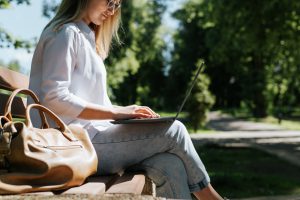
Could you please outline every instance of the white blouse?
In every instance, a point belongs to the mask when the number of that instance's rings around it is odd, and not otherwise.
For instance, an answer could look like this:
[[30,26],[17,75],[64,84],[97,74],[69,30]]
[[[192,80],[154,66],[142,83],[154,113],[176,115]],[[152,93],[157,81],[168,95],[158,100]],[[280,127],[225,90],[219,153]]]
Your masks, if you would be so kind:
[[[50,27],[46,28],[43,32],[38,43],[33,57],[31,69],[29,89],[33,90],[40,99],[41,103],[57,114],[66,124],[76,124],[86,128],[92,139],[98,130],[103,130],[112,125],[106,120],[85,120],[77,118],[86,106],[88,102],[105,106],[112,106],[111,102],[107,94],[106,81],[106,70],[103,61],[96,52],[95,35],[88,25],[81,21],[79,22],[66,24],[56,32]],[[37,112],[32,112],[32,120],[34,125],[39,127],[39,116]],[[33,103],[30,97],[28,103]]]

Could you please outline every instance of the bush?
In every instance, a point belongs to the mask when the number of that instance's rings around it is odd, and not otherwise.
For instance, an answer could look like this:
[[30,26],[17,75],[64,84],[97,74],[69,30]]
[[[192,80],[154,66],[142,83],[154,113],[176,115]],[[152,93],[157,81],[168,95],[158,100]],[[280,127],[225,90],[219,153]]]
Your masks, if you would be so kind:
[[[205,125],[207,120],[207,114],[210,109],[213,105],[215,101],[215,98],[208,89],[210,84],[210,80],[208,76],[200,72],[200,73],[191,93],[187,103],[187,104],[188,119],[195,132],[198,128],[206,126]],[[197,72],[198,68],[197,66],[197,68],[192,74],[191,80],[190,81],[189,86],[191,86],[193,80]],[[201,63],[200,60],[197,64],[198,67]]]

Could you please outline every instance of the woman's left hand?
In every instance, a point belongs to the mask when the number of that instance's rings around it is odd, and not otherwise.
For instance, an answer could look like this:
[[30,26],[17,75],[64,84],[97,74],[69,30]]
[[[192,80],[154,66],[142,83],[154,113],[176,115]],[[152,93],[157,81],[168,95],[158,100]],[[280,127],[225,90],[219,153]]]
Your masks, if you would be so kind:
[[153,111],[153,110],[146,106],[131,105],[127,106],[118,106],[114,105],[114,113],[115,113],[112,119],[118,120],[119,119],[126,119],[139,118],[137,119],[144,118],[157,118],[161,116]]
[[146,114],[151,115],[152,118],[159,118],[160,116],[160,115],[156,113],[150,108],[146,106],[137,106],[137,108],[135,110],[136,113],[142,113]]

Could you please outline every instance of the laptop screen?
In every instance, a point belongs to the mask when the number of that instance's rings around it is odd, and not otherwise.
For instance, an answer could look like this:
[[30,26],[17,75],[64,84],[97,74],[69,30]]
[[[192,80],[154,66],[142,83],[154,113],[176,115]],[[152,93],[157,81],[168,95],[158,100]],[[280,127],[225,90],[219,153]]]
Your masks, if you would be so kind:
[[197,72],[190,87],[188,89],[184,99],[176,115],[175,119],[177,119],[177,118],[182,110],[184,105],[190,94],[192,90],[192,89],[194,86],[200,73],[200,72],[202,69],[204,65],[204,61],[203,61],[199,64]]

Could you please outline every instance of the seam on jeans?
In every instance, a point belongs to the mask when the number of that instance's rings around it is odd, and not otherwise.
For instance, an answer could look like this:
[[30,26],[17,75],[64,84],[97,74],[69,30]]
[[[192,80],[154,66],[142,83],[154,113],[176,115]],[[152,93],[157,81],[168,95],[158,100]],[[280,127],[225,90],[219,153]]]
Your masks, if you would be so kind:
[[172,182],[169,180],[167,175],[169,175],[163,170],[159,169],[151,167],[152,166],[142,164],[143,167],[144,165],[144,169],[150,169],[155,170],[159,172],[166,178],[167,182],[171,185],[171,189],[173,194],[173,197],[179,196],[178,195],[174,190],[175,187],[173,183],[172,185]]
[[[172,126],[167,126],[166,130],[165,130],[161,132],[165,134],[154,134],[147,136],[144,138],[131,139],[125,140],[116,141],[110,140],[106,142],[93,142],[93,141],[92,139],[92,144],[105,144],[116,143],[129,142],[133,141],[146,140],[155,138],[160,137],[165,137],[167,136],[166,133],[169,129]],[[172,124],[175,122],[169,122]],[[175,146],[174,144],[172,147],[172,149],[174,145]]]
[[129,142],[136,141],[147,140],[155,138],[155,136],[153,137],[149,138],[151,137],[146,138],[136,139],[131,139],[118,141],[114,141],[102,142],[93,142],[92,140],[92,144],[105,144],[118,143]]
[[[119,143],[127,142],[138,141],[147,140],[152,139],[158,137],[169,137],[165,134],[160,134],[156,135],[155,134],[148,136],[144,138],[131,139],[116,141],[110,141],[112,140],[105,142],[93,142],[92,140],[92,144],[104,144]],[[170,150],[174,149],[177,143],[171,138],[173,137],[169,138],[171,140],[171,144],[169,150]]]

